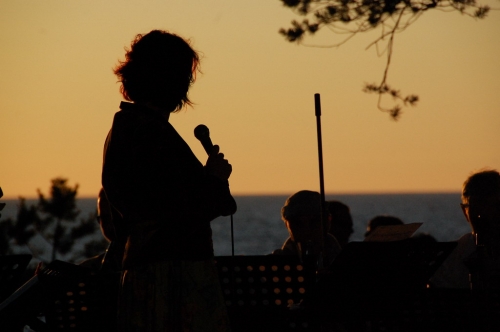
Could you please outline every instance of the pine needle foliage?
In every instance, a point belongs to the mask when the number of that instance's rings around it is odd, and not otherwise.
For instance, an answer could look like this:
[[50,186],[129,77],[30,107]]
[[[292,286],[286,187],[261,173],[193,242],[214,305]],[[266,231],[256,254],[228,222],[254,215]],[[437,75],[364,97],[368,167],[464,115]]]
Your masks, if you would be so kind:
[[[282,28],[278,31],[290,42],[302,43],[307,35],[312,36],[323,28],[327,28],[336,34],[344,36],[341,40],[333,44],[320,47],[337,47],[345,43],[357,34],[379,29],[380,36],[367,46],[367,49],[373,46],[380,47],[385,50],[386,57],[386,64],[382,80],[378,83],[365,83],[364,92],[378,94],[377,109],[389,113],[393,120],[398,120],[402,112],[402,106],[415,106],[419,99],[418,95],[412,94],[403,96],[399,90],[391,88],[387,82],[395,35],[403,31],[412,24],[424,13],[430,10],[440,10],[446,12],[457,12],[476,19],[484,19],[491,8],[487,6],[482,6],[474,0],[280,0],[284,6],[291,9],[305,18],[301,21],[293,20],[290,28]],[[395,101],[395,105],[391,107],[382,107],[382,96],[389,96]]]

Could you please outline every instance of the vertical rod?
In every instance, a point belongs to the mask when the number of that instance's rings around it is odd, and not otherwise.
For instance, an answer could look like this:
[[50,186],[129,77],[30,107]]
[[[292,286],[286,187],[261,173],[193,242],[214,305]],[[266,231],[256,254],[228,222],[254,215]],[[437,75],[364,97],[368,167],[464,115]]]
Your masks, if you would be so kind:
[[231,253],[232,251],[231,260],[230,277],[231,283],[230,285],[231,303],[232,306],[235,306],[237,298],[236,296],[235,283],[235,264],[234,257],[235,259],[234,252],[234,238],[233,219],[233,215],[232,213],[230,217],[231,219]]
[[327,224],[325,218],[325,199],[324,180],[323,163],[322,144],[321,121],[321,109],[320,94],[316,93],[314,96],[315,102],[315,111],[317,127],[318,154],[319,167],[320,185],[320,192],[321,198],[320,207],[322,231],[321,244],[321,253],[322,257],[318,263],[318,268],[323,268],[324,261],[325,255],[325,241],[327,234],[328,230],[326,228]]
[[231,249],[232,255],[234,258],[234,235],[233,220],[233,216],[231,213]]

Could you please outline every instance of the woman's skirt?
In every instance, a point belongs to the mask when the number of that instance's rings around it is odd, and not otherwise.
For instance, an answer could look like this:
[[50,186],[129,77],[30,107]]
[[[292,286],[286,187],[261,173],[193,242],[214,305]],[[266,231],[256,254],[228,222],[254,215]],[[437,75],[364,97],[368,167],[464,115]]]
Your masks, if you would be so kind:
[[225,332],[230,331],[229,321],[216,270],[213,259],[201,261],[164,261],[124,271],[122,275],[121,289],[119,298],[118,331],[123,332],[185,332],[189,331],[198,332]]

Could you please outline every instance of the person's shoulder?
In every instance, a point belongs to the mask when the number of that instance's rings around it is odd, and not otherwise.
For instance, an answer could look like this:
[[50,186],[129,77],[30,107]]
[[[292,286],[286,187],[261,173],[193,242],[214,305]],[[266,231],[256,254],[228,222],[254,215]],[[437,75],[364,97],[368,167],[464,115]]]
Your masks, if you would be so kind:
[[462,243],[474,243],[474,236],[471,232],[464,234],[457,240],[457,242]]
[[289,255],[296,254],[295,248],[293,240],[289,237],[283,244],[281,248],[277,249],[272,252],[273,255]]
[[430,279],[430,284],[436,288],[469,288],[469,272],[463,261],[471,255],[475,248],[474,239],[471,233],[463,234],[457,241],[457,245],[453,251],[448,256]]
[[149,121],[153,120],[157,122],[167,122],[159,111],[157,111],[145,105],[136,103],[122,101],[120,104],[120,110],[115,113],[115,117],[122,118],[134,118],[143,121]]
[[278,249],[276,249],[270,254],[275,255],[286,255],[286,253],[280,248]]
[[138,110],[136,105],[132,103],[125,102],[121,102],[120,106],[120,110],[115,113],[113,119],[113,128],[123,128],[137,126],[141,117]]
[[113,128],[131,134],[133,133],[135,137],[144,137],[148,139],[156,139],[164,135],[172,136],[175,134],[175,130],[168,121],[166,121],[160,113],[143,105],[122,101],[120,105],[120,110],[114,114]]
[[94,271],[98,271],[101,267],[102,262],[104,255],[104,253],[101,253],[101,254],[84,260],[77,265],[88,268]]
[[339,251],[341,250],[341,247],[338,241],[335,237],[335,236],[329,233],[328,233],[326,238],[327,240],[327,245]]
[[462,255],[467,255],[475,251],[475,239],[473,234],[471,233],[467,233],[463,235],[457,240],[457,246],[456,250],[462,253]]

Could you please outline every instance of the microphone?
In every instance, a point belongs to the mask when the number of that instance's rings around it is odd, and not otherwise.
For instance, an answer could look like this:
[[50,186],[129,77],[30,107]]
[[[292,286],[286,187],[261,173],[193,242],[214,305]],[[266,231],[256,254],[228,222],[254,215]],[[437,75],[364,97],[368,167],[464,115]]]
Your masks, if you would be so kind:
[[207,154],[210,155],[213,148],[213,144],[210,138],[210,135],[208,127],[202,124],[199,124],[194,130],[194,135],[201,143]]
[[[200,123],[194,130],[194,135],[201,143],[209,157],[213,149],[213,144],[210,138],[210,135],[208,127]],[[232,252],[234,257],[234,247],[233,224],[232,215],[236,212],[237,206],[236,208],[236,203],[233,197],[230,194],[226,197],[225,197],[221,203],[221,215],[226,216],[231,215],[231,230]]]

